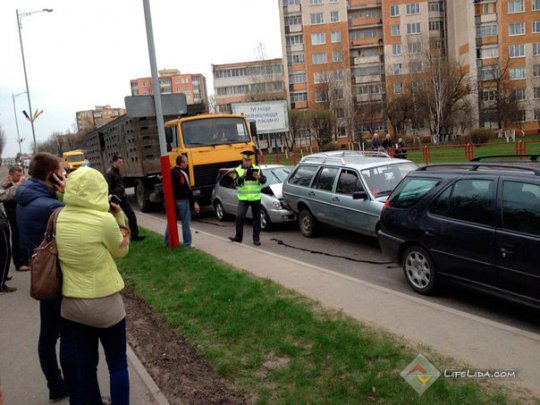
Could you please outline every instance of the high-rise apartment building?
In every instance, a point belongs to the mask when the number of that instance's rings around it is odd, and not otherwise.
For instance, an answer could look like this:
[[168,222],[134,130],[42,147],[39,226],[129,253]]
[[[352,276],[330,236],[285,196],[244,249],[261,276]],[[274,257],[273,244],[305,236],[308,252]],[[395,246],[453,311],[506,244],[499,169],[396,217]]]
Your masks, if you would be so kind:
[[[201,74],[182,74],[179,70],[173,69],[159,70],[159,84],[161,94],[172,94],[185,93],[187,104],[196,104],[203,103],[207,105],[208,101],[207,99],[208,95],[207,93],[206,78]],[[131,92],[133,96],[140,95],[152,95],[152,77],[147,77],[130,80],[131,86]]]
[[284,83],[284,76],[283,72],[282,59],[277,59],[263,60],[235,63],[212,65],[214,81],[215,106],[216,112],[227,113],[231,113],[231,104],[239,102],[265,101],[274,100],[286,100],[286,91]]
[[[496,128],[500,125],[509,125],[529,131],[537,130],[540,119],[540,0],[279,0],[286,85],[291,107],[297,109],[328,108],[329,100],[324,90],[329,87],[340,88],[333,95],[338,123],[347,120],[347,111],[353,106],[356,131],[383,129],[388,125],[385,108],[392,99],[410,88],[419,87],[429,74],[430,66],[425,55],[459,64],[466,74],[472,90],[466,99],[470,102],[473,126],[481,125]],[[415,128],[429,133],[428,124],[424,123],[425,128]]]
[[105,105],[101,106],[95,106],[95,109],[91,110],[80,111],[76,112],[76,118],[77,126],[79,131],[87,130],[91,130],[100,127],[105,124],[115,119],[121,115],[124,115],[127,111],[123,108],[114,108],[109,105]]

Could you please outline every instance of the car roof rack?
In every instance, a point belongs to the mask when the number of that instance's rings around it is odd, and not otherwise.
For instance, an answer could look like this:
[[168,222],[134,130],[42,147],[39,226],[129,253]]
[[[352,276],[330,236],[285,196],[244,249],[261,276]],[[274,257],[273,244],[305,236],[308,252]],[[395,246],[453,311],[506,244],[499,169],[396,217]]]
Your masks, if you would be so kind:
[[467,171],[478,171],[478,168],[483,167],[492,168],[496,168],[514,170],[518,170],[531,172],[540,177],[540,168],[536,168],[525,166],[506,164],[497,163],[477,162],[471,162],[455,163],[443,163],[428,165],[419,168],[418,171],[427,171],[432,168],[442,168],[446,167],[453,168],[460,168],[464,169],[468,167]]
[[[537,162],[540,155],[538,154],[502,154],[500,155],[491,155],[479,156],[472,159],[471,160],[471,161],[476,162],[483,160],[497,158],[525,158],[525,157],[529,158],[528,160],[532,161]],[[520,161],[522,160],[517,160]]]
[[339,151],[321,152],[306,156],[301,159],[301,163],[310,162],[325,163],[329,163],[336,162],[341,164],[352,163],[359,159],[368,158],[391,158],[387,153],[378,151]]

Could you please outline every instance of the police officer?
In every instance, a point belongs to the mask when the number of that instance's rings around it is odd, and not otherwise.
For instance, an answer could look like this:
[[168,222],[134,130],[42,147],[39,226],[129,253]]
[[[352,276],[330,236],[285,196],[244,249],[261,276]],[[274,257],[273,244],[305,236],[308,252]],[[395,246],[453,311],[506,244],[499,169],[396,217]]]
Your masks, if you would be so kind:
[[237,167],[232,173],[237,191],[237,197],[239,201],[236,218],[236,233],[234,237],[228,237],[232,242],[242,242],[243,236],[243,228],[246,212],[250,206],[253,218],[253,243],[257,246],[261,245],[260,238],[261,222],[261,185],[266,183],[266,178],[258,166],[253,164],[253,160],[255,153],[251,151],[242,151],[242,164]]

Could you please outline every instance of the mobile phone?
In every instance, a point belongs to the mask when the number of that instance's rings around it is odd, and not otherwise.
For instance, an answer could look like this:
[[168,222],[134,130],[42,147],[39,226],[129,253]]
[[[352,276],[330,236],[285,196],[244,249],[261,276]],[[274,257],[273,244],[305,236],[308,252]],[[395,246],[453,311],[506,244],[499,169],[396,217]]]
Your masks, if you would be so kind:
[[247,179],[251,179],[255,178],[253,176],[254,169],[253,168],[248,168],[247,170],[246,177]]
[[54,174],[51,173],[51,174],[48,179],[49,182],[57,186],[60,186],[60,182],[58,181],[54,175]]
[[120,205],[121,201],[120,197],[117,197],[119,196],[113,194],[112,196],[111,194],[111,197],[110,202],[115,204]]

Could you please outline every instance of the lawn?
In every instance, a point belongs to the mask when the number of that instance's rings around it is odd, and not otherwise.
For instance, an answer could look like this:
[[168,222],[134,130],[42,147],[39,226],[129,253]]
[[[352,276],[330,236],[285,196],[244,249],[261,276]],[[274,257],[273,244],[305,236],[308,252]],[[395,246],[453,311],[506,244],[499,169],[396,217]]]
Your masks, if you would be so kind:
[[[420,397],[400,376],[400,372],[418,355],[418,350],[408,346],[400,339],[371,329],[340,313],[325,310],[317,303],[267,280],[263,280],[236,269],[198,250],[181,248],[170,251],[162,247],[162,236],[146,231],[146,239],[119,262],[119,268],[127,282],[175,332],[183,336],[203,353],[217,372],[250,398],[255,398],[257,403],[318,403],[341,404],[369,402],[403,404],[427,403],[432,404],[501,404],[509,402],[506,394],[499,389],[495,390],[471,380],[465,381],[439,379]],[[434,353],[425,355],[436,364],[442,362]]]

